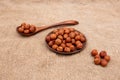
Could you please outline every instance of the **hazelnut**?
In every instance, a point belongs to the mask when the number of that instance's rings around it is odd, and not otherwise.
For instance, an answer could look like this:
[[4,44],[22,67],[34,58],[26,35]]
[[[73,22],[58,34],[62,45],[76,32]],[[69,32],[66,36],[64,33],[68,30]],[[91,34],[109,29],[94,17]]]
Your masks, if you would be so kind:
[[69,35],[70,38],[74,38],[75,37],[75,33],[73,32],[72,31]]
[[103,58],[107,55],[106,51],[101,51],[99,55],[100,55],[101,58]]
[[68,34],[64,34],[63,37],[65,40],[68,36]]
[[18,28],[18,32],[22,33],[23,31],[24,33],[24,29],[20,27]]
[[54,33],[57,35],[55,36],[58,36],[58,32]]
[[56,39],[57,35],[56,37],[56,34],[52,33],[51,35],[50,33],[50,37],[52,40]]
[[75,40],[81,40],[81,36],[79,35],[78,34],[75,38]]
[[67,46],[63,43],[62,42],[61,47],[65,48]]
[[47,44],[50,46],[52,46],[54,43],[54,41],[51,41]]
[[86,41],[85,37],[82,36],[80,40],[81,42],[85,42]]
[[25,29],[29,29],[30,27],[30,25],[28,24],[24,26]]
[[55,33],[59,31],[56,29],[52,32]]
[[81,34],[77,31],[73,32],[77,35]]
[[66,52],[70,52],[70,48],[69,47],[65,47],[64,50]]
[[70,28],[68,29],[72,32],[76,30],[74,28]]
[[74,51],[75,50],[75,46],[71,45],[69,47],[71,51]]
[[81,44],[81,42],[80,41],[76,41],[75,44],[78,45],[76,44]]
[[91,53],[92,56],[96,56],[98,53],[99,52],[95,49],[93,49]]
[[75,39],[72,39],[72,44],[75,44]]
[[64,45],[66,42],[64,39],[63,41]]
[[61,51],[63,51],[63,47],[59,46],[57,49],[57,51],[63,52]]
[[61,28],[58,32],[59,35],[63,35],[64,34],[64,30],[61,30]]
[[96,58],[95,57],[94,62],[96,65],[100,64],[101,61],[100,58]]
[[47,36],[46,39],[47,42],[51,41],[50,40],[50,36]]
[[22,23],[21,26],[25,26],[26,24],[27,23]]
[[62,35],[58,35],[58,38],[62,40],[63,40],[63,36]]
[[67,37],[66,40],[66,42],[69,42],[67,43],[71,42],[71,38],[69,37]]
[[77,44],[76,48],[79,49],[83,48],[83,44],[82,43],[78,43],[80,44]]
[[24,30],[24,33],[27,34],[31,31],[28,30]]
[[51,47],[56,50],[58,47],[59,46],[55,44]]
[[93,57],[95,58],[100,58],[99,54],[98,54]]
[[108,62],[110,61],[110,55],[109,57],[108,55],[103,58]]
[[30,32],[35,32],[36,28],[35,26],[30,26],[30,30],[29,28]]
[[101,62],[101,66],[105,67],[106,65],[107,67],[108,62],[104,59],[102,59]]
[[21,28],[25,29],[25,26],[21,26]]
[[66,46],[69,47],[73,44],[70,43],[66,43]]
[[55,44],[60,45],[62,42],[62,40],[60,39],[56,39],[55,42]]
[[66,34],[70,33],[70,31],[71,30],[67,29],[65,31]]

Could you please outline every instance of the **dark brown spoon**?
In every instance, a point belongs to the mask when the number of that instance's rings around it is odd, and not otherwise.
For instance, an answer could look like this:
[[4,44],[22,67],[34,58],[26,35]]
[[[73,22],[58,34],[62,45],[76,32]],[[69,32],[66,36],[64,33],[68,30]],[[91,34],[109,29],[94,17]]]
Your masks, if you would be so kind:
[[21,26],[17,27],[17,30],[16,28],[17,32],[24,36],[31,36],[37,33],[50,28],[63,25],[75,25],[79,23],[78,21],[74,20],[68,20],[66,21],[65,21],[57,23],[47,26],[36,27],[36,30],[34,32],[26,34],[24,33],[20,33],[18,30],[18,28]]

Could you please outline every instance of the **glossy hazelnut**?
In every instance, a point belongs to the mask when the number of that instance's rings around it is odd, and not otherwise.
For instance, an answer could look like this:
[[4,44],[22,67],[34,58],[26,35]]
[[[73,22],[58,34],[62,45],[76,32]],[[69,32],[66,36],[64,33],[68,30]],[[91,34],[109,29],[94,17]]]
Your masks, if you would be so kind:
[[70,28],[68,29],[72,32],[76,30],[74,28]]
[[63,43],[62,42],[61,47],[65,48],[67,46]]
[[70,48],[69,47],[65,47],[64,50],[66,52],[70,52]]
[[55,44],[51,46],[53,47],[52,48],[56,50],[58,47],[59,46]]
[[65,31],[66,34],[70,33],[70,31],[71,30],[67,29]]
[[56,39],[55,42],[55,44],[60,45],[62,42],[62,40],[60,39]]
[[62,40],[63,40],[63,36],[62,35],[58,35],[58,38]]
[[57,35],[56,37],[56,34],[52,33],[51,35],[50,33],[50,37],[52,40],[56,39]]
[[77,35],[81,34],[77,31],[73,32]]
[[85,37],[82,36],[80,40],[81,42],[85,42],[86,41]]
[[72,31],[69,35],[70,38],[74,38],[75,37],[75,33],[73,32]]
[[69,47],[73,44],[70,43],[66,43],[66,46]]
[[18,28],[18,32],[23,33],[24,31],[24,29],[20,27]]
[[64,34],[64,30],[61,30],[61,28],[58,32],[59,35],[63,35]]
[[64,45],[66,42],[64,39],[63,41]]
[[76,48],[79,49],[83,48],[83,44],[82,43],[78,43],[80,44],[77,44]]
[[75,42],[75,39],[72,39],[72,44],[75,44],[76,40]]
[[93,49],[91,53],[92,56],[94,56],[98,55],[98,51],[95,49]]
[[56,29],[52,31],[54,32],[52,33],[55,33],[59,31]]
[[75,44],[78,45],[76,44],[81,44],[81,42],[80,41],[76,41]]
[[96,58],[95,57],[94,62],[96,65],[100,64],[101,61],[100,58]]
[[24,27],[25,29],[29,29],[30,27],[29,23],[28,25],[27,23]]
[[75,46],[71,45],[69,47],[71,51],[74,51],[75,50]]
[[108,55],[103,58],[108,62],[110,61],[110,55],[109,57]]
[[61,51],[63,51],[63,47],[59,46],[57,49],[57,51],[63,52]]
[[51,41],[47,44],[50,46],[52,46],[54,43],[54,41]]
[[25,26],[26,24],[27,23],[22,23],[21,26]]
[[67,43],[71,42],[71,38],[69,37],[67,37],[66,40],[66,42],[69,42]]
[[29,32],[33,32],[31,33],[35,32],[36,28],[35,26],[30,26],[29,30],[31,31]]
[[104,59],[102,59],[101,62],[101,66],[105,67],[106,65],[107,67],[108,62]]
[[107,54],[107,52],[105,51],[101,51],[99,55],[100,55],[101,58],[104,58]]
[[21,28],[25,29],[25,26],[21,26]]
[[98,54],[93,57],[95,58],[100,58],[99,54]]
[[31,31],[28,30],[24,30],[24,33],[27,34]]
[[65,40],[68,36],[68,34],[64,34],[63,37]]
[[46,39],[47,42],[51,41],[50,40],[50,36],[47,36]]
[[75,40],[81,40],[81,36],[80,35],[76,35],[78,36],[75,36]]

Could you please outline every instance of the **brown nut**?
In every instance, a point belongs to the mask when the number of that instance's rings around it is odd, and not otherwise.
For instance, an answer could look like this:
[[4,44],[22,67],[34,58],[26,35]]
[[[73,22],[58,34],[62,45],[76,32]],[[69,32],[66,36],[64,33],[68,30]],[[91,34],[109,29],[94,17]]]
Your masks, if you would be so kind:
[[23,33],[24,31],[24,29],[20,27],[18,28],[18,32]]
[[75,50],[75,46],[72,45],[68,47],[71,49],[69,50],[74,51]]
[[66,43],[66,46],[69,47],[73,44],[70,43]]
[[70,28],[68,29],[72,32],[76,30],[74,28]]
[[75,33],[73,32],[72,31],[69,35],[70,38],[74,38],[75,37]]
[[52,31],[54,32],[52,33],[55,33],[59,31],[56,29]]
[[67,37],[66,40],[66,42],[69,42],[67,43],[71,42],[71,38],[69,37]]
[[81,40],[81,36],[80,35],[76,35],[78,36],[75,36],[75,40]]
[[56,37],[56,34],[52,33],[51,35],[50,33],[50,37],[52,40],[56,39],[57,35]]
[[64,34],[63,37],[65,40],[68,36],[68,34]]
[[73,32],[77,35],[81,34],[77,31]]
[[70,52],[70,48],[69,47],[65,47],[64,50],[66,52]]
[[64,45],[66,42],[64,39],[63,41]]
[[58,38],[62,40],[63,40],[63,36],[62,35],[58,35]]
[[101,66],[105,67],[106,65],[107,67],[108,62],[104,59],[102,59],[101,62]]
[[51,46],[53,47],[52,48],[56,50],[58,47],[59,46],[55,44]]
[[55,44],[60,45],[62,42],[62,40],[60,39],[56,39],[55,42]]
[[28,30],[24,30],[24,33],[27,34],[31,31]]
[[28,25],[27,23],[24,27],[24,29],[29,29],[30,27],[29,23]]
[[62,42],[61,47],[65,48],[67,46],[63,43]]
[[59,35],[63,35],[64,34],[64,30],[60,29],[58,32]]
[[65,31],[66,34],[70,33],[70,31],[71,30],[67,29]]
[[107,52],[105,51],[101,51],[99,55],[100,55],[101,58],[104,58],[107,54]]
[[76,44],[81,44],[81,42],[80,41],[76,41],[75,44],[78,45]]
[[85,42],[86,41],[85,37],[82,36],[80,40],[81,42]]
[[51,41],[50,40],[50,36],[47,36],[46,39],[47,42]]
[[95,58],[100,58],[99,54],[98,54],[93,57]]
[[96,56],[98,53],[99,52],[95,49],[93,49],[91,53],[92,56]]
[[94,62],[96,65],[100,64],[101,61],[100,58],[96,58],[95,57]]
[[110,61],[110,55],[109,57],[108,55],[103,58],[108,62]]
[[22,23],[21,26],[25,26],[26,24],[27,23]]
[[51,41],[47,44],[50,46],[52,46],[54,43],[54,41]]
[[75,39],[72,39],[72,44],[75,44],[76,40],[75,42]]
[[31,24],[29,29],[31,33],[32,31],[32,33],[35,32],[36,28],[36,27],[32,25]]
[[63,47],[59,46],[57,49],[57,51],[63,52],[61,51],[63,51]]
[[80,44],[77,44],[76,48],[79,49],[83,48],[83,44],[82,43],[78,43]]

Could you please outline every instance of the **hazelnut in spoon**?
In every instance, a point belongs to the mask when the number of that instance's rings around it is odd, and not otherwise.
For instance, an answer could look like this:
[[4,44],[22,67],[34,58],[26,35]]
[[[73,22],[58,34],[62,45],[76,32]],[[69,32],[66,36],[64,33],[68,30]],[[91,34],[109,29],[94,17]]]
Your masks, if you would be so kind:
[[66,21],[65,21],[54,24],[47,26],[36,27],[36,26],[24,23],[23,23],[19,26],[17,28],[17,32],[24,36],[31,36],[39,32],[47,29],[53,27],[64,25],[74,25],[78,24],[78,21],[72,20],[68,20]]

